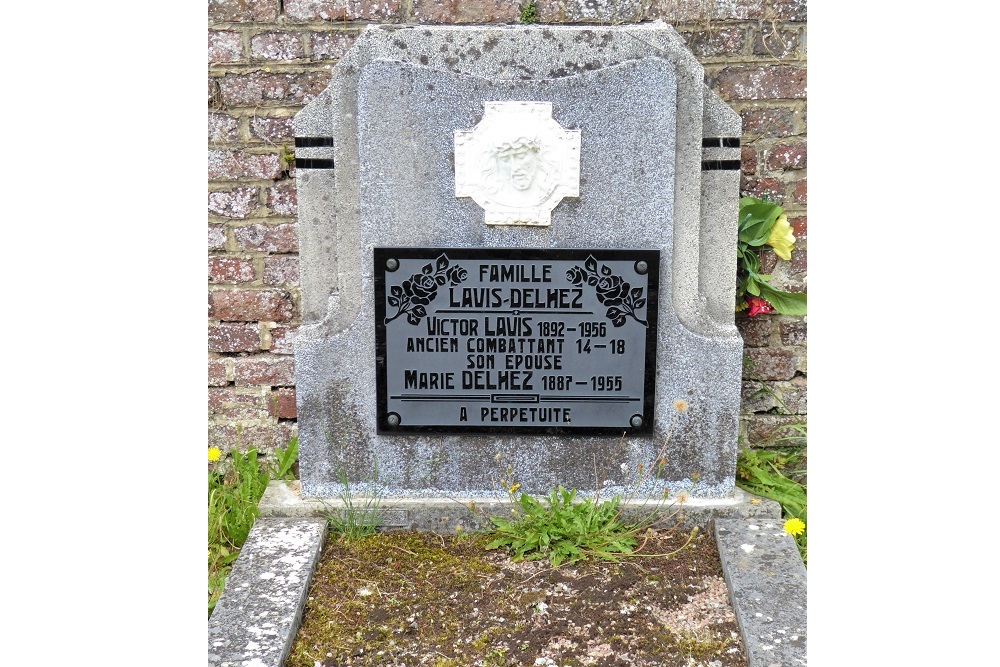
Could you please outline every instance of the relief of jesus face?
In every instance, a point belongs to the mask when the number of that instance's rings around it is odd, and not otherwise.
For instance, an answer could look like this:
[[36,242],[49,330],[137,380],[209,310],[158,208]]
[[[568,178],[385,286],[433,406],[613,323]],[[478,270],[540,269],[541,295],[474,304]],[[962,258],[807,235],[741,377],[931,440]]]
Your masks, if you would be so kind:
[[499,174],[504,178],[515,188],[520,191],[528,190],[533,182],[537,168],[538,154],[537,148],[524,145],[497,152],[497,166]]

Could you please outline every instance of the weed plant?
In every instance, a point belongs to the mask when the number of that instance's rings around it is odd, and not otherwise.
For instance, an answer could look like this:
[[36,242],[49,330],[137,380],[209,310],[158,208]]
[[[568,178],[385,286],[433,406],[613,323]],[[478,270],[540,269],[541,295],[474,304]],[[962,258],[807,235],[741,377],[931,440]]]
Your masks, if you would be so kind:
[[[636,555],[639,534],[653,532],[653,527],[677,516],[684,497],[668,504],[666,492],[636,519],[625,520],[622,515],[622,495],[600,501],[601,479],[596,480],[597,490],[594,497],[575,502],[577,490],[567,490],[560,485],[543,498],[544,503],[525,493],[515,495],[521,485],[514,482],[512,468],[508,465],[500,481],[512,504],[511,518],[488,516],[494,539],[486,545],[487,549],[506,548],[515,561],[547,558],[553,567],[587,558],[617,561],[625,556]],[[676,413],[653,466],[639,466],[637,479],[625,501],[626,506],[633,499],[651,474],[659,475],[666,463],[665,452],[671,433],[687,404],[681,400],[674,403]],[[677,508],[670,513],[663,510],[676,504]],[[698,532],[695,527],[687,542]]]
[[[742,489],[778,502],[782,509],[783,519],[796,518],[807,524],[807,491],[806,484],[797,480],[806,471],[797,469],[802,460],[801,450],[805,447],[807,438],[807,423],[800,422],[779,428],[757,448],[742,448],[738,455],[736,484]],[[748,374],[761,386],[752,396],[765,392],[773,397],[781,413],[791,414],[779,395],[753,371],[752,363],[746,360]],[[807,564],[807,533],[804,531],[794,537],[803,562]]]
[[371,494],[356,498],[350,488],[350,484],[345,468],[340,468],[337,473],[341,488],[339,496],[343,504],[343,509],[324,514],[330,525],[330,531],[346,541],[353,542],[376,533],[379,525],[382,496],[378,483],[378,466],[376,461],[373,465],[370,487]]
[[258,513],[258,504],[271,479],[293,479],[291,471],[298,455],[297,438],[291,438],[288,448],[275,448],[275,463],[265,460],[253,446],[244,453],[232,449],[223,459],[217,447],[209,449],[210,468],[208,474],[208,611],[210,615],[222,591],[231,568],[248,536]]

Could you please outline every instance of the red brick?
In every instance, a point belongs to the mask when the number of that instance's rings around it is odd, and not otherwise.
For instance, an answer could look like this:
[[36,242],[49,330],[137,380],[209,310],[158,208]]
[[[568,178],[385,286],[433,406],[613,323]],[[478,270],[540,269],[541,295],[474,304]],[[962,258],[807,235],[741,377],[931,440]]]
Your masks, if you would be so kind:
[[789,263],[792,273],[803,273],[807,271],[807,250],[804,243],[805,237],[798,238]]
[[312,59],[332,59],[339,60],[349,49],[356,39],[356,35],[349,33],[337,31],[330,32],[317,32],[309,33]]
[[747,137],[765,136],[770,137],[783,137],[795,134],[794,112],[790,109],[782,108],[753,108],[740,111],[743,125],[743,135]]
[[233,229],[233,235],[240,249],[244,251],[255,251],[275,253],[292,253],[298,251],[297,234],[297,225],[292,223],[268,225],[259,224],[248,227],[238,227]]
[[294,358],[287,356],[274,356],[266,354],[250,357],[237,357],[233,359],[236,385],[289,386],[294,385]]
[[256,324],[248,324],[227,322],[208,326],[209,351],[221,353],[256,352],[260,350],[260,335]]
[[777,399],[766,391],[762,391],[761,384],[755,381],[744,381],[741,385],[741,411],[744,413],[761,413],[766,412],[778,406]]
[[210,283],[248,283],[254,280],[253,260],[244,258],[224,257],[208,257],[208,277]]
[[806,179],[802,179],[796,183],[793,193],[793,198],[796,203],[806,203],[807,199],[806,195],[807,191]]
[[252,446],[259,451],[271,451],[276,446],[286,447],[288,443],[286,438],[287,428],[281,427],[276,421],[268,420],[272,423],[260,423],[260,420],[249,420],[249,423],[233,422],[210,423],[208,427],[208,446],[218,446],[224,453],[233,450],[245,451]]
[[777,178],[753,178],[742,174],[741,178],[740,189],[744,196],[750,196],[761,198],[767,195],[770,201],[775,202],[780,201],[784,189],[782,184]]
[[799,320],[791,321],[781,322],[779,326],[780,336],[781,340],[784,345],[790,346],[807,345],[807,325],[805,321]]
[[274,354],[285,354],[290,355],[294,353],[293,345],[295,328],[284,326],[276,326],[270,329],[271,341],[270,351]]
[[778,259],[771,248],[767,246],[762,246],[758,254],[760,263],[759,273],[764,274],[772,274],[775,268]]
[[745,144],[741,146],[741,169],[744,174],[752,175],[756,173],[757,167],[757,151],[753,146]]
[[258,117],[250,118],[249,125],[250,133],[253,138],[276,143],[288,142],[290,148],[294,143],[294,129],[292,117]]
[[209,192],[208,197],[208,211],[215,215],[240,219],[249,217],[258,207],[258,199],[259,189],[254,187],[238,187],[227,191]]
[[271,415],[280,419],[294,419],[297,417],[295,393],[294,388],[282,388],[272,392],[268,404],[268,409]]
[[752,50],[754,55],[767,56],[778,59],[784,58],[796,52],[800,42],[799,31],[774,29],[771,24],[765,22],[762,32],[755,32]]
[[266,32],[252,36],[250,43],[250,53],[252,58],[275,61],[285,61],[299,59],[304,57],[304,50],[299,33],[279,32]]
[[234,142],[239,140],[239,120],[224,113],[210,112],[208,115],[208,141],[217,143],[226,142]]
[[659,18],[672,23],[701,21],[709,19],[758,19],[764,16],[763,0],[652,0],[646,14],[647,18],[655,19]]
[[744,356],[748,358],[752,364],[752,370],[744,370],[744,379],[753,379],[758,378],[765,381],[788,380],[794,376],[796,371],[796,357],[791,351],[765,348],[750,348],[744,350]]
[[687,32],[682,32],[681,36],[686,42],[688,47],[696,57],[702,58],[715,56],[739,54],[742,50],[745,39],[745,32],[738,28],[727,28],[707,31]]
[[806,97],[806,72],[804,68],[785,66],[773,66],[761,68],[735,67],[722,70],[718,75],[718,89],[721,96],[727,100],[790,99],[801,99]]
[[742,336],[746,347],[763,347],[768,345],[769,339],[773,329],[773,322],[771,318],[768,318],[756,316],[752,318],[746,316],[746,310],[736,316],[736,325]]
[[353,20],[357,19],[370,20],[388,20],[400,18],[400,0],[285,0],[284,6],[286,17],[292,21],[331,20]]
[[210,358],[208,361],[208,386],[223,386],[227,384],[226,359],[214,359]]
[[232,387],[225,387],[221,388],[210,388],[208,392],[209,415],[231,419],[257,420],[264,419],[270,416],[270,408],[267,394],[258,388],[249,390]]
[[208,31],[208,63],[226,63],[237,62],[242,59],[242,40],[240,32],[230,31]]
[[260,290],[239,289],[235,290],[217,290],[209,292],[209,317],[224,321],[240,321],[244,322],[259,321],[288,322],[294,317],[295,310],[290,294],[281,290]]
[[209,150],[208,167],[208,179],[223,180],[248,179],[275,179],[281,175],[283,169],[280,158],[274,154],[252,154],[241,151]]
[[793,230],[793,233],[796,238],[806,235],[807,231],[807,217],[796,217],[787,219]]
[[211,22],[274,22],[278,16],[278,8],[279,0],[208,0],[208,16]]
[[267,188],[266,200],[268,208],[277,215],[290,216],[296,215],[297,211],[297,192],[294,180]]
[[785,169],[801,169],[806,167],[807,151],[805,144],[797,143],[778,144],[768,151],[767,168],[772,170]]
[[287,257],[269,256],[264,259],[263,281],[265,285],[274,286],[297,286],[299,283],[299,262],[297,257]]
[[228,74],[218,80],[220,102],[226,106],[256,106],[271,102],[281,102],[287,104],[305,105],[326,88],[330,79],[330,72],[282,73],[268,73],[261,71],[256,71],[245,74]]
[[[413,0],[413,19],[418,22],[437,23],[514,23],[519,17],[521,3],[509,0]],[[538,12],[541,17],[545,0],[538,0],[537,5]]]
[[208,225],[208,250],[223,250],[226,238],[225,228],[221,225]]
[[807,19],[807,0],[766,0],[765,5],[765,18],[768,19],[782,21],[796,21],[805,22]]

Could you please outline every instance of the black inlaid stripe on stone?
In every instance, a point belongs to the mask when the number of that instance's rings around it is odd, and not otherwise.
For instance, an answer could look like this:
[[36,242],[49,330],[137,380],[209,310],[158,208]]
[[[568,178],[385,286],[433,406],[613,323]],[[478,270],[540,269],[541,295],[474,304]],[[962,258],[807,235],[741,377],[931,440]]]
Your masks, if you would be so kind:
[[333,137],[295,137],[295,148],[321,147],[333,147]]
[[703,138],[702,143],[703,148],[721,147],[726,148],[736,148],[740,147],[740,138],[736,137],[725,137],[719,138]]
[[739,170],[741,167],[741,160],[702,160],[702,170]]
[[296,169],[334,169],[334,161],[330,159],[302,158],[295,158],[295,165]]

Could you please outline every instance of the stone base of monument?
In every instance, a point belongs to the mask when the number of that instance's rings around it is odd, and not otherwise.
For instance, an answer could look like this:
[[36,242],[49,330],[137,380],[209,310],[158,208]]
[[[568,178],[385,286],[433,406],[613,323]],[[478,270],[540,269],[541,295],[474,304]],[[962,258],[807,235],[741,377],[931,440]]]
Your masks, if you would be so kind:
[[[299,628],[313,572],[319,560],[326,533],[326,521],[319,517],[343,510],[343,503],[300,497],[297,483],[272,482],[260,504],[261,514],[241,552],[209,623],[208,664],[219,667],[282,667]],[[684,524],[705,526],[716,539],[724,575],[750,667],[806,664],[806,572],[793,539],[783,531],[778,504],[738,490],[731,500],[691,500],[683,506]],[[382,508],[383,528],[452,531],[456,525],[473,528],[473,514],[457,500],[395,500]],[[504,510],[498,501],[495,507],[476,501],[484,512]]]

